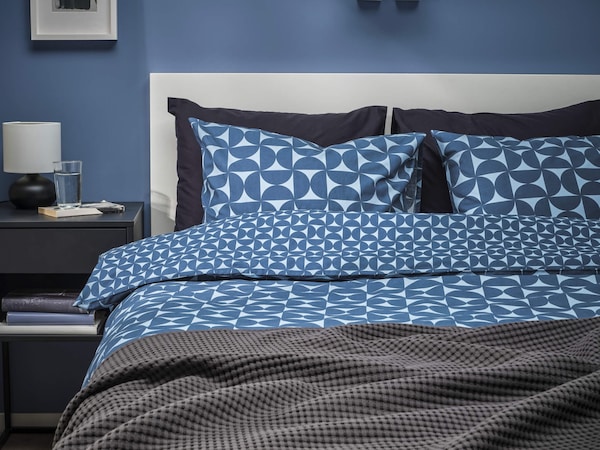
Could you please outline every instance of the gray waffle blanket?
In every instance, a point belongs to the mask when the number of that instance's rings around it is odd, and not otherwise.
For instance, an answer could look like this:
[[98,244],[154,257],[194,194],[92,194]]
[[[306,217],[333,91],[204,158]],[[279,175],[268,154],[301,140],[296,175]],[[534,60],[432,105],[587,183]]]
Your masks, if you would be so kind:
[[472,329],[433,327],[396,324],[348,325],[324,329],[280,329],[257,331],[216,330],[192,332],[173,332],[143,338],[115,352],[99,367],[91,381],[69,404],[57,429],[54,449],[409,449],[486,449],[490,448],[600,449],[600,318],[551,321],[514,323]]

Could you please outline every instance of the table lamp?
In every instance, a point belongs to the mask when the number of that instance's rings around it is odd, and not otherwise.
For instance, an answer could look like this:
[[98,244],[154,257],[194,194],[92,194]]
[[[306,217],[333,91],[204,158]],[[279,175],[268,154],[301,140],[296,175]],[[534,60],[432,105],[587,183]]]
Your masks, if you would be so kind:
[[11,185],[9,189],[9,199],[15,207],[22,209],[34,209],[40,206],[51,206],[56,199],[54,182],[38,174],[53,172],[53,162],[61,159],[61,122],[6,122],[2,124],[3,138],[3,154],[4,172],[26,174]]

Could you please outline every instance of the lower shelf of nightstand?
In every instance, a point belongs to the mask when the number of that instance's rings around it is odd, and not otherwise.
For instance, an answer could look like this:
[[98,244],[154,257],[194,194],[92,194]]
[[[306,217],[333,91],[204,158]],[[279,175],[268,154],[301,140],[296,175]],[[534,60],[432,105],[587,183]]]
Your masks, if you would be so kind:
[[[2,354],[2,377],[4,401],[4,429],[0,435],[0,449],[4,445],[13,433],[54,433],[54,427],[35,427],[13,426],[12,421],[12,404],[11,381],[10,358],[10,342],[35,341],[100,341],[102,335],[97,333],[96,328],[87,326],[86,333],[76,333],[73,327],[81,327],[76,325],[60,326],[53,325],[42,327],[46,329],[49,327],[55,327],[54,330],[50,329],[49,331],[36,333],[31,330],[39,326],[33,325],[18,326],[12,325],[8,325],[3,322],[0,325],[0,338]],[[17,333],[15,327],[20,329],[23,327],[29,327],[28,332]]]
[[49,427],[14,427],[10,430],[4,430],[0,435],[0,449],[10,449],[18,449],[37,450],[48,449],[51,447],[54,435],[55,428]]

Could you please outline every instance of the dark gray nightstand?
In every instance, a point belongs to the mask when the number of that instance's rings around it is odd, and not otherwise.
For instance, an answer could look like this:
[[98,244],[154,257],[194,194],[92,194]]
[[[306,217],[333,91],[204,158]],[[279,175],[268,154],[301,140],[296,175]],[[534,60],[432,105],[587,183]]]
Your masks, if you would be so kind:
[[[85,216],[65,218],[53,218],[41,215],[33,210],[17,210],[9,202],[0,202],[0,298],[10,291],[19,288],[82,288],[97,261],[99,254],[111,248],[143,238],[143,202],[125,202],[125,211],[121,213],[112,213],[94,216]],[[13,428],[11,422],[11,396],[10,382],[11,378],[9,344],[15,341],[99,341],[100,335],[61,333],[42,334],[36,333],[9,333],[4,330],[0,334],[3,366],[2,376],[4,399],[4,422],[5,428],[0,438],[0,448],[12,431],[32,431]]]

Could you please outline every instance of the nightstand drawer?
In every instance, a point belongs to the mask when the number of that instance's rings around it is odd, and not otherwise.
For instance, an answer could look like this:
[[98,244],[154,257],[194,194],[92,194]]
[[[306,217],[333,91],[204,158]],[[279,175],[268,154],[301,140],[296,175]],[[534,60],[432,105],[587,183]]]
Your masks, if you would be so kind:
[[97,261],[100,253],[128,242],[127,228],[37,228],[35,229],[4,229],[0,235],[0,246],[3,256],[0,260],[0,272],[7,273],[90,273]]

